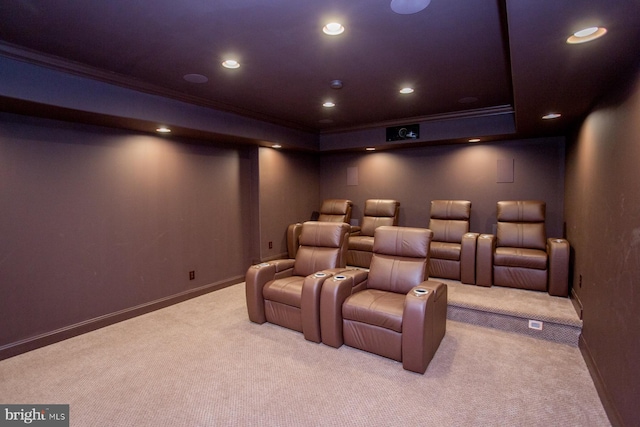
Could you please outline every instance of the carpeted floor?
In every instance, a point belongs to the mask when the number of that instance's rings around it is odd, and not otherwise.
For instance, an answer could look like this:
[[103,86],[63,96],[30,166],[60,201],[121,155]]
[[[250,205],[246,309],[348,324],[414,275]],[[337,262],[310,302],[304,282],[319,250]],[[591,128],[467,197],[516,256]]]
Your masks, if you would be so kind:
[[269,324],[259,325],[248,322],[242,283],[139,317],[0,362],[0,404],[70,404],[71,426],[395,426],[399,425],[460,426],[605,426],[609,424],[579,350],[575,347],[453,321],[447,323],[447,334],[424,376],[402,370],[402,364],[345,346],[337,349],[305,341],[302,334]]

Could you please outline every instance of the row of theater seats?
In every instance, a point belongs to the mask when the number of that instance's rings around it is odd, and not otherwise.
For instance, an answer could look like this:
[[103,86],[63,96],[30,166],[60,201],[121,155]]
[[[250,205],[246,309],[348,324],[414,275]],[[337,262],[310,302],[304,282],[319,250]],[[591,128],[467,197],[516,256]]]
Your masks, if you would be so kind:
[[[540,201],[501,201],[497,203],[497,226],[495,235],[469,232],[471,202],[462,200],[433,200],[431,204],[429,228],[433,233],[433,240],[430,245],[429,276],[457,280],[463,283],[484,286],[498,285],[546,292],[555,296],[568,296],[569,244],[565,239],[547,238],[545,230],[545,203]],[[375,229],[381,226],[394,226],[398,224],[399,201],[393,200],[371,199],[366,201],[361,226],[351,227],[348,239],[347,265],[369,268],[372,257]],[[353,203],[349,200],[341,199],[324,200],[317,221],[329,222],[350,223]],[[291,224],[287,231],[289,258],[295,258],[302,224]]]
[[344,344],[399,361],[408,370],[424,374],[446,332],[447,288],[445,284],[428,280],[429,250],[434,232],[428,229],[391,226],[376,227],[369,270],[346,268],[346,264],[350,226],[344,222],[310,221],[300,225],[299,244],[294,258],[275,260],[251,266],[246,273],[246,298],[249,320],[259,324],[270,322],[301,332],[308,341],[319,342],[337,348]]

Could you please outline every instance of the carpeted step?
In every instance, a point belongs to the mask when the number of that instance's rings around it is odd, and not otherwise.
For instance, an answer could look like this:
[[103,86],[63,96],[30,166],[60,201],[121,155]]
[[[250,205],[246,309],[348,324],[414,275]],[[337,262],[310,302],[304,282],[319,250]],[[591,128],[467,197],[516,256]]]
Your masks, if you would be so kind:
[[495,286],[488,288],[462,284],[456,281],[443,279],[433,279],[448,284],[448,319],[516,333],[550,341],[577,346],[582,327],[582,323],[568,298],[554,297],[542,292],[514,289]]

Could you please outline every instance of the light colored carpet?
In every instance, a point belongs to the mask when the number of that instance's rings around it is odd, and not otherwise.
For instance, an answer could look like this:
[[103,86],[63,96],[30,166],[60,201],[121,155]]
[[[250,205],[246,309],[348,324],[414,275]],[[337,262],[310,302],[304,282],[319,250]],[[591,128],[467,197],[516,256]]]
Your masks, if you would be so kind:
[[452,321],[447,323],[447,334],[424,376],[403,370],[400,363],[344,346],[338,349],[305,341],[302,334],[271,324],[257,325],[248,321],[244,299],[243,283],[0,362],[0,403],[70,403],[71,426],[396,426],[400,425],[469,426],[610,426],[578,348]]

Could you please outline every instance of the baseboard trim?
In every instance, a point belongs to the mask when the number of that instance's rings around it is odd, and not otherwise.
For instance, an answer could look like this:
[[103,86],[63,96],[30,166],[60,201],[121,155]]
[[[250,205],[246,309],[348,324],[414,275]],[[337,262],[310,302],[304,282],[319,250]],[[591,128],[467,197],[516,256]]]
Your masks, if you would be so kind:
[[598,394],[603,405],[603,407],[613,427],[623,426],[620,415],[611,400],[610,395],[597,367],[593,359],[591,352],[583,334],[581,334],[579,338],[578,346],[581,352],[591,376]]
[[578,315],[581,320],[583,319],[583,307],[582,303],[578,294],[576,293],[574,288],[572,288],[571,291],[570,296],[570,300],[572,303]]
[[244,281],[244,275],[213,283],[136,306],[81,322],[49,332],[15,342],[0,347],[0,360],[2,360],[86,333],[163,308],[236,284]]

